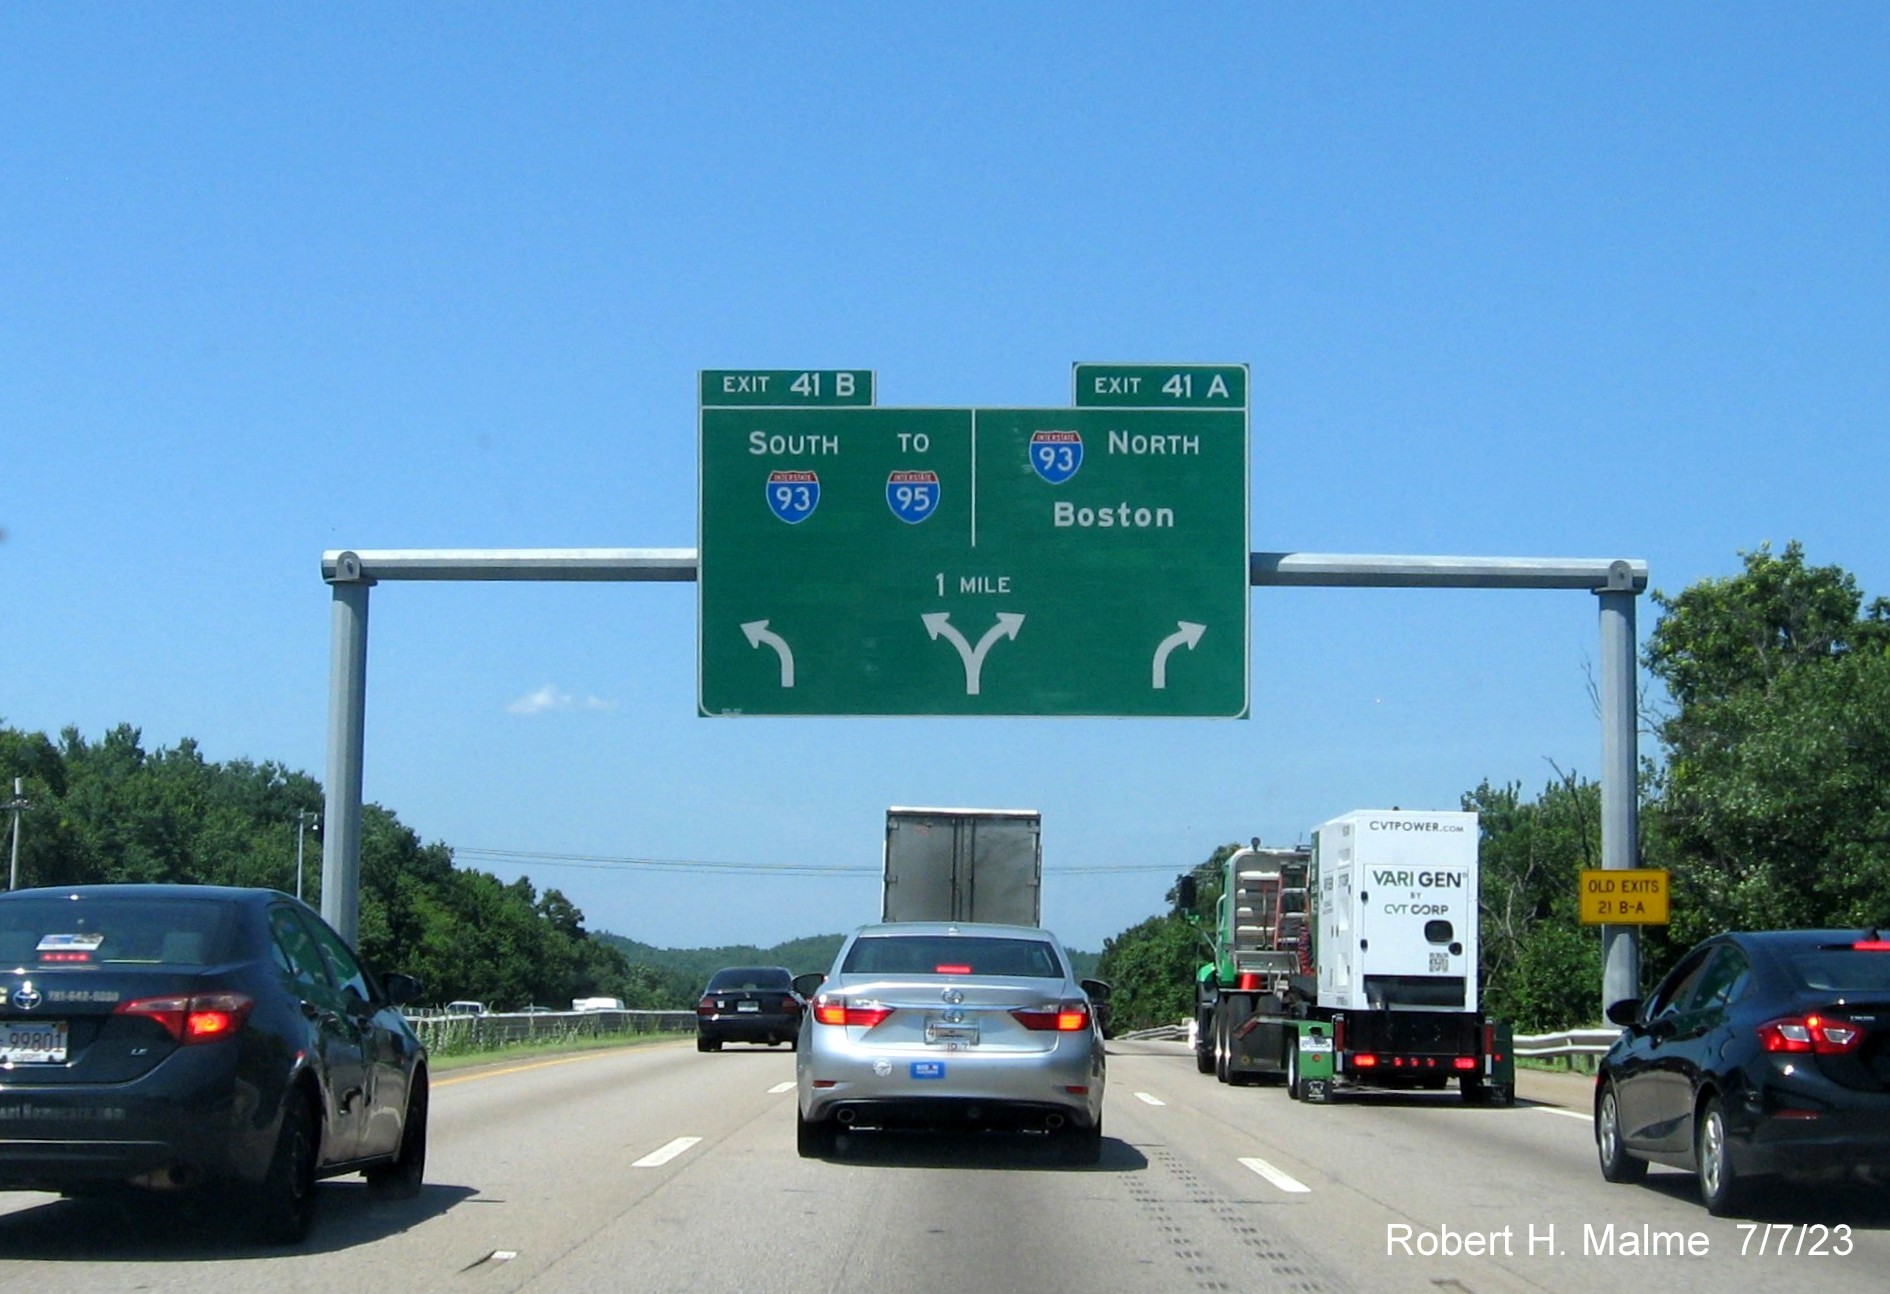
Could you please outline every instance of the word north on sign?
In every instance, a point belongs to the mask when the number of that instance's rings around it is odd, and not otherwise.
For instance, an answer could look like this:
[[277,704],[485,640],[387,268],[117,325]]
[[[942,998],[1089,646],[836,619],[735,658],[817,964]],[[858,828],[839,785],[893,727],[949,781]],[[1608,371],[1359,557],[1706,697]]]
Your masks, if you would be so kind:
[[703,715],[1005,715],[1245,717],[1249,702],[1248,371],[1244,365],[1076,365],[1073,406],[1062,408],[894,408],[875,405],[876,379],[869,370],[709,370],[700,374],[699,709]]

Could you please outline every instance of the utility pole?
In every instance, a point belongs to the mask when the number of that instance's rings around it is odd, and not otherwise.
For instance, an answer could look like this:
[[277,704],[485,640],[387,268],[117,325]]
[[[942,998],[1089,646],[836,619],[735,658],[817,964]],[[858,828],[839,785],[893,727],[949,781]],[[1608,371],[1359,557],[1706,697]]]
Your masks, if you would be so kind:
[[311,810],[298,810],[295,815],[297,822],[296,873],[295,895],[298,900],[303,898],[303,883],[304,831],[313,821],[319,833],[319,814]]
[[4,806],[12,812],[11,841],[11,858],[8,890],[17,890],[19,883],[19,860],[21,821],[21,812],[32,806],[23,796],[23,778],[15,777],[13,781],[13,798]]

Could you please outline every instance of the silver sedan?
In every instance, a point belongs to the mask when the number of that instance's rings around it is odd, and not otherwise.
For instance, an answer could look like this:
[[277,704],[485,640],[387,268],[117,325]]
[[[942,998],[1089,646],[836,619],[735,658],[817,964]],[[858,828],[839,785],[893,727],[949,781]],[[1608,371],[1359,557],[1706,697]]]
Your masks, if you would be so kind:
[[797,1057],[799,1153],[810,1158],[831,1155],[841,1130],[931,1127],[1047,1132],[1067,1163],[1095,1163],[1100,1156],[1105,1064],[1104,1040],[1090,995],[1071,973],[1069,959],[1055,936],[1038,928],[987,924],[897,923],[863,927],[847,939],[802,1021]]

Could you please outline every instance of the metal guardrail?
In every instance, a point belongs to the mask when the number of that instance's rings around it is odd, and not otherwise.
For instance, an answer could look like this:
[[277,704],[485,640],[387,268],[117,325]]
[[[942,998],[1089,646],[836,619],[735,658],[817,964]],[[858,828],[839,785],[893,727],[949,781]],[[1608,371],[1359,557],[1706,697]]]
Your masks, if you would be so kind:
[[490,1013],[478,1015],[432,1012],[408,1014],[406,1018],[428,1050],[479,1050],[514,1042],[551,1041],[622,1034],[687,1032],[694,1029],[696,1014],[693,1010],[605,1010],[597,1011]]
[[1512,1040],[1513,1053],[1520,1058],[1544,1059],[1604,1055],[1621,1035],[1620,1028],[1604,1029],[1581,1029],[1541,1035],[1516,1035]]

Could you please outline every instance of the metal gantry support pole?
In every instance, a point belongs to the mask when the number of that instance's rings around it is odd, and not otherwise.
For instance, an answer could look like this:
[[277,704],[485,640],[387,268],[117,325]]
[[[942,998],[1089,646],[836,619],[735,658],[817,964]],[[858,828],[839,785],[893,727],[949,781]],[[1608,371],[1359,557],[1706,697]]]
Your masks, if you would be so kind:
[[13,783],[13,798],[4,806],[12,811],[9,880],[8,891],[19,889],[19,865],[21,817],[23,811],[31,807],[24,795],[23,778],[15,777]]
[[333,595],[327,762],[321,908],[323,916],[352,947],[357,943],[358,931],[369,592],[373,581],[364,574],[359,559],[347,552],[326,573]]
[[[1617,584],[1597,593],[1600,605],[1602,764],[1602,868],[1628,870],[1637,866],[1639,850],[1638,819],[1638,727],[1636,673],[1636,595],[1624,573]],[[1638,926],[1608,925],[1603,927],[1603,964],[1602,1009],[1619,1000],[1640,998]]]

